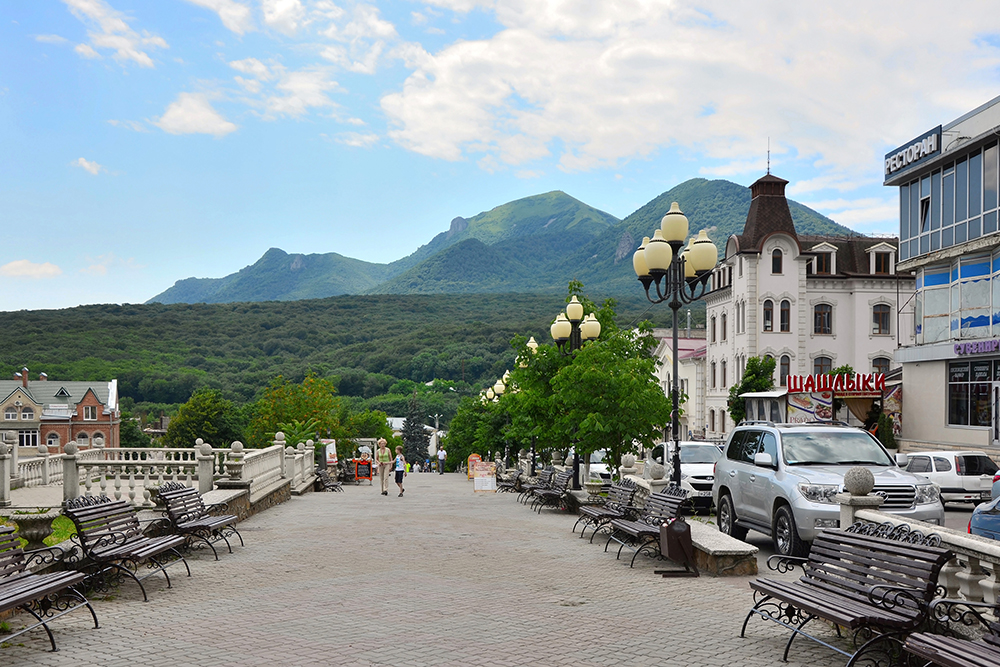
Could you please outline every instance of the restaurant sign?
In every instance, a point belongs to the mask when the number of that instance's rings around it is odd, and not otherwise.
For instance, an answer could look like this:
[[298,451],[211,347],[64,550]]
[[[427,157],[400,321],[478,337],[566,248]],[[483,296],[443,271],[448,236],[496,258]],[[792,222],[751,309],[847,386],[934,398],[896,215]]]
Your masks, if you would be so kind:
[[837,375],[823,374],[804,376],[791,375],[787,377],[788,393],[806,393],[831,391],[839,397],[857,396],[859,397],[880,394],[885,390],[885,375],[881,373],[868,373],[866,374],[841,374]]

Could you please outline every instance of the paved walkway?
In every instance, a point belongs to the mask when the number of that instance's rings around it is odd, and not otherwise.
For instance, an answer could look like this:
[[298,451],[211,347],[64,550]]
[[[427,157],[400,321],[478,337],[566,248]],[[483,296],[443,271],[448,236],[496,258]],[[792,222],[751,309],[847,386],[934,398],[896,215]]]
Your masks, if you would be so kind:
[[[93,631],[83,610],[53,622],[61,652],[49,653],[43,631],[19,637],[17,646],[0,649],[0,665],[118,666],[141,664],[150,667],[280,665],[418,666],[425,665],[570,665],[584,667],[614,665],[778,665],[787,634],[775,625],[752,620],[747,639],[738,638],[739,627],[752,599],[745,578],[662,579],[651,572],[658,565],[641,558],[634,568],[569,533],[575,518],[547,510],[539,517],[507,495],[473,495],[471,484],[458,474],[410,474],[405,498],[379,496],[377,486],[348,487],[345,493],[311,493],[264,512],[239,525],[248,545],[217,563],[201,553],[191,559],[192,579],[171,567],[174,588],[166,589],[156,577],[147,580],[151,602],[143,603],[134,585],[124,585],[113,598],[95,602],[102,627]],[[792,665],[842,665],[844,660],[809,642],[795,642]]]

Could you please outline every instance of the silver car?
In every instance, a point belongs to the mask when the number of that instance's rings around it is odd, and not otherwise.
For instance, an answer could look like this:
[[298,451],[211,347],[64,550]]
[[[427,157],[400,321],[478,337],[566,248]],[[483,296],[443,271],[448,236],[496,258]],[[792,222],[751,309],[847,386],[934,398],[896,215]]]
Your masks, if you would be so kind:
[[776,551],[784,555],[801,556],[808,552],[809,544],[820,530],[839,527],[840,506],[833,497],[842,491],[844,474],[852,467],[863,466],[871,470],[875,478],[874,493],[883,495],[885,501],[880,509],[906,518],[944,525],[944,510],[936,486],[927,480],[901,469],[889,452],[870,434],[858,428],[830,423],[786,424],[751,422],[739,426],[730,435],[716,469],[712,492],[717,511],[717,522],[721,531],[742,540],[750,528],[772,536]]

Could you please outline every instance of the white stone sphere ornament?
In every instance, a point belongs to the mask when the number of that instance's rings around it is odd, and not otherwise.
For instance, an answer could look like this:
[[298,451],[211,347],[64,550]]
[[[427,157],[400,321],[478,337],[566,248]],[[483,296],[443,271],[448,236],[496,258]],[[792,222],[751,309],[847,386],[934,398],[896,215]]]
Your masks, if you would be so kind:
[[844,477],[844,488],[853,496],[866,496],[873,490],[875,483],[875,479],[873,473],[867,468],[857,466],[848,470]]

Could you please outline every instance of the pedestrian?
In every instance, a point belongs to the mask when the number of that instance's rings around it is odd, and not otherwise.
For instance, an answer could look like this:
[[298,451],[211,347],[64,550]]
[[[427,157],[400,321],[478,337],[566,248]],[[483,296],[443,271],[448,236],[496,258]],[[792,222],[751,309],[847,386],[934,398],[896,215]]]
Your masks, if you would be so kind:
[[446,450],[442,447],[437,450],[438,468],[439,474],[443,474],[444,470],[444,465],[447,455]]
[[387,497],[388,493],[390,472],[390,466],[392,462],[392,454],[387,445],[387,441],[383,438],[378,439],[378,448],[376,451],[376,459],[378,466],[378,474],[380,479],[381,489],[381,494]]
[[395,468],[395,481],[400,490],[398,497],[403,497],[404,490],[403,485],[403,479],[406,475],[406,461],[403,453],[403,449],[400,445],[396,447]]

